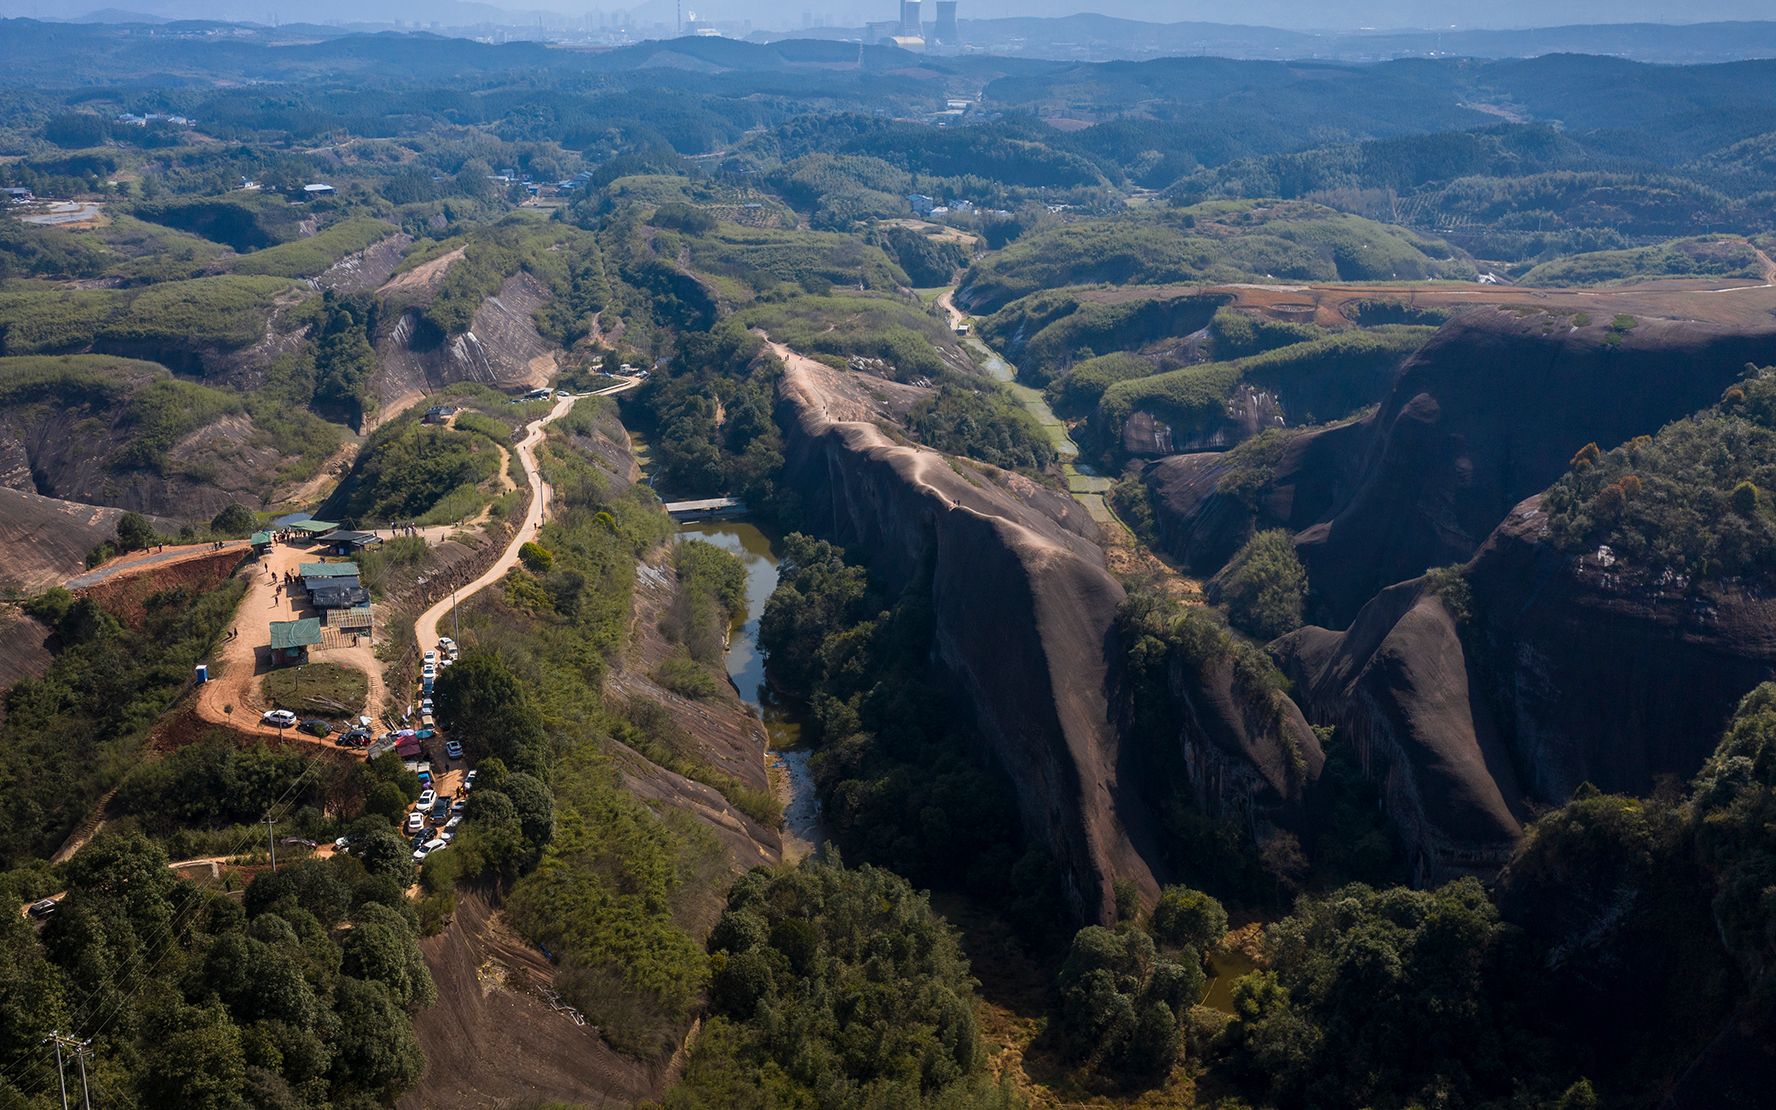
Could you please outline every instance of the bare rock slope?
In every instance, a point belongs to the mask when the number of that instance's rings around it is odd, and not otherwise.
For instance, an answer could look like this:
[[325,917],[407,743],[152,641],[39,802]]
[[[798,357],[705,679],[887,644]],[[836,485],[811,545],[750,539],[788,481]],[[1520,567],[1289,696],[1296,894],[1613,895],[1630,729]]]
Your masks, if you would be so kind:
[[1470,616],[1460,627],[1443,602],[1420,581],[1396,585],[1366,604],[1346,632],[1306,627],[1271,645],[1312,719],[1345,725],[1370,773],[1384,784],[1384,802],[1424,879],[1502,864],[1534,808],[1561,804],[1584,782],[1608,791],[1648,794],[1663,777],[1686,781],[1708,756],[1739,699],[1759,683],[1776,677],[1776,598],[1738,582],[1682,586],[1651,574],[1626,572],[1593,555],[1573,556],[1555,547],[1537,496],[1515,508],[1466,567]]
[[1341,627],[1382,588],[1438,566],[1467,560],[1515,504],[1556,480],[1574,453],[1590,441],[1605,449],[1711,404],[1749,363],[1776,363],[1776,320],[1753,329],[1687,320],[1610,318],[1517,309],[1478,309],[1447,325],[1403,366],[1386,401],[1368,419],[1303,433],[1278,450],[1261,482],[1234,495],[1222,483],[1224,461],[1204,456],[1182,456],[1154,465],[1145,473],[1167,549],[1200,572],[1211,573],[1255,528],[1284,527],[1294,532],[1313,587],[1317,619]]
[[838,372],[778,348],[787,366],[780,385],[780,422],[786,429],[787,476],[802,495],[815,528],[869,561],[873,570],[898,589],[928,579],[933,599],[937,659],[976,711],[977,726],[1016,786],[1021,815],[1031,837],[1048,848],[1070,878],[1070,896],[1081,916],[1103,920],[1113,914],[1113,878],[1133,877],[1151,890],[1154,878],[1118,812],[1133,787],[1118,780],[1118,740],[1107,701],[1109,643],[1123,590],[1107,570],[1090,521],[1072,500],[1021,478],[980,474],[933,451],[898,442],[871,421],[868,406],[851,403]]
[[441,337],[427,326],[417,308],[403,311],[391,329],[378,340],[378,366],[370,386],[380,406],[392,407],[458,381],[473,381],[500,388],[529,387],[545,383],[554,371],[553,346],[538,333],[531,315],[548,300],[550,293],[535,277],[523,273],[507,278],[496,295],[485,300],[475,314],[469,329],[460,335]]

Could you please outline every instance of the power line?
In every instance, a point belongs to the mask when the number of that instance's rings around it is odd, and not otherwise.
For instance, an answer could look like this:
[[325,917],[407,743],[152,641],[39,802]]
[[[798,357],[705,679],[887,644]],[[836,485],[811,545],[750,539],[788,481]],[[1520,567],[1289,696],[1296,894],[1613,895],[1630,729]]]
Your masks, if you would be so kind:
[[[160,954],[143,974],[140,967],[130,973],[138,978],[134,987],[119,1000],[114,990],[112,997],[117,1000],[96,1028],[91,1029],[89,1039],[96,1038],[122,1013],[123,1009],[146,984],[146,980],[172,952],[173,945],[164,945]],[[179,916],[192,907],[201,895],[201,888],[194,884],[185,893],[185,904],[168,916],[167,921],[156,929],[157,933],[170,932]],[[293,781],[282,797],[269,808],[271,813],[291,798],[304,779],[320,765],[318,760],[313,762]],[[256,835],[247,835],[230,855],[240,855]],[[97,1020],[98,1013],[104,1013],[106,1007],[101,1005],[98,1012],[89,1016],[88,1021]],[[138,949],[144,951],[150,946],[142,945]],[[155,944],[161,943],[157,936]]]
[[79,1061],[83,1107],[90,1110],[90,1099],[86,1081],[85,1058],[91,1043],[90,1038],[84,1041],[56,1030],[43,1041],[54,1046],[57,1070],[59,1092],[63,1110],[70,1110],[65,1072],[64,1048],[71,1050]]
[[[160,946],[160,955],[144,970],[140,957],[133,952],[127,960],[132,968],[88,990],[78,1006],[86,1013],[79,1023],[88,1027],[88,1043],[105,1031],[146,983],[147,977],[152,975],[171,953],[173,945],[162,943],[178,925],[179,919],[196,906],[203,892],[195,883],[182,893],[182,901],[136,950],[139,954]],[[320,764],[316,760],[295,778],[280,798],[271,805],[270,812],[274,812],[290,800],[304,781]],[[227,856],[241,855],[258,833],[254,832],[245,836]],[[128,993],[119,997],[123,984],[132,978],[137,980]],[[94,1002],[106,987],[111,988],[109,999]]]

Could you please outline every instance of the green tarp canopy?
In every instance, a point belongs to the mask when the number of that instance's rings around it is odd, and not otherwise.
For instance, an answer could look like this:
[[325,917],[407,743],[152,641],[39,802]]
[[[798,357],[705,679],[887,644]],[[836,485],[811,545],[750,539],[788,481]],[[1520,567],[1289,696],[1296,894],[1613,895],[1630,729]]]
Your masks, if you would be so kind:
[[293,621],[272,622],[270,626],[271,636],[271,648],[275,650],[283,650],[314,645],[321,642],[321,626],[318,618],[305,618]]
[[354,562],[342,562],[340,563],[302,563],[299,567],[299,575],[303,578],[327,578],[360,577],[359,566]]
[[253,534],[250,541],[251,545],[256,547],[268,545],[272,543],[272,537],[270,532],[266,531],[258,531]]
[[308,520],[294,523],[288,526],[292,530],[317,535],[338,529],[340,525],[336,523],[326,522],[315,520]]

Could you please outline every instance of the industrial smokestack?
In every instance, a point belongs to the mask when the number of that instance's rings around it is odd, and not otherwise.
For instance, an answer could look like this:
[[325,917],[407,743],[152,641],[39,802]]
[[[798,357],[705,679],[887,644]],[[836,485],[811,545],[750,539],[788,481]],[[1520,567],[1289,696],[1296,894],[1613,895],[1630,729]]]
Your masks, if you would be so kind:
[[901,0],[900,9],[900,36],[910,38],[923,38],[923,29],[921,11],[922,7],[921,0]]
[[957,19],[957,0],[935,0],[935,22],[932,38],[934,43],[949,46],[961,46],[961,40]]

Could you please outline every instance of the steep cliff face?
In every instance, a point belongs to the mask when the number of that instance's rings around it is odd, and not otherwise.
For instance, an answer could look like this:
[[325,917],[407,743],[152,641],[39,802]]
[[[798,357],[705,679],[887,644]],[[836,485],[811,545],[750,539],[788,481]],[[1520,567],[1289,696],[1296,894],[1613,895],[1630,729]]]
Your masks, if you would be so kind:
[[1584,781],[1607,791],[1649,792],[1662,775],[1689,779],[1713,748],[1736,703],[1755,685],[1776,676],[1776,597],[1745,583],[1688,583],[1659,573],[1629,571],[1594,553],[1574,558],[1554,548],[1539,497],[1528,499],[1495,531],[1468,570],[1477,621],[1473,652],[1496,692],[1528,792],[1538,799],[1563,799]]
[[[1324,768],[1325,756],[1317,737],[1296,704],[1281,694],[1257,693],[1243,684],[1230,657],[1221,654],[1198,666],[1177,658],[1166,667],[1166,707],[1171,719],[1160,761],[1175,754],[1183,765],[1183,784],[1197,807],[1218,820],[1234,823],[1260,844],[1279,830],[1305,833],[1303,799]],[[1149,802],[1163,806],[1166,781],[1151,781],[1148,792]],[[1163,876],[1187,882],[1190,876]]]
[[1750,332],[1699,322],[1650,319],[1597,320],[1555,313],[1478,309],[1447,325],[1403,366],[1387,398],[1370,418],[1298,436],[1271,461],[1264,481],[1236,495],[1221,489],[1215,461],[1194,456],[1165,460],[1146,470],[1165,546],[1200,571],[1212,570],[1254,525],[1290,527],[1312,580],[1316,620],[1342,627],[1379,590],[1436,566],[1467,560],[1514,504],[1544,488],[1563,472],[1571,455],[1590,441],[1606,448],[1708,405],[1751,363],[1776,362],[1776,323]]
[[1521,834],[1526,809],[1511,757],[1464,653],[1455,620],[1440,600],[1416,581],[1387,589],[1362,609],[1349,629],[1341,633],[1309,626],[1271,645],[1310,720],[1344,729],[1365,771],[1380,787],[1383,805],[1404,846],[1415,878],[1423,882],[1466,871],[1488,873],[1505,862]]
[[[1323,518],[1352,488],[1356,478],[1357,444],[1365,433],[1363,423],[1353,420],[1309,431],[1288,434],[1271,448],[1261,441],[1245,445],[1239,452],[1204,452],[1171,456],[1147,465],[1139,472],[1154,507],[1159,547],[1194,574],[1207,577],[1223,567],[1255,531],[1280,527],[1297,533]],[[1249,469],[1254,478],[1245,481],[1241,471]]]
[[786,477],[801,494],[814,529],[848,547],[895,589],[928,579],[937,620],[935,654],[975,710],[979,730],[1015,784],[1024,824],[1033,839],[1046,845],[1067,874],[1075,910],[1086,919],[1107,920],[1113,915],[1113,877],[1131,877],[1152,891],[1156,884],[1118,809],[1131,788],[1119,779],[1119,745],[1107,702],[1112,624],[1124,591],[1106,569],[1088,517],[1070,499],[1014,477],[999,481],[957,467],[937,452],[898,443],[836,398],[844,392],[829,368],[779,349],[787,366],[780,385],[779,419],[786,432]]
[[1360,472],[1351,494],[1325,522],[1306,529],[1297,540],[1324,618],[1342,624],[1377,590],[1433,567],[1468,559],[1515,503],[1544,488],[1562,473],[1573,453],[1590,441],[1606,448],[1711,404],[1748,364],[1776,360],[1776,327],[1749,334],[1694,322],[1659,320],[1581,322],[1581,316],[1478,310],[1447,326],[1403,367],[1390,396],[1370,421]]
[[1472,617],[1460,629],[1442,602],[1419,581],[1402,583],[1374,597],[1344,633],[1306,627],[1271,645],[1312,720],[1346,727],[1371,774],[1384,784],[1384,800],[1424,879],[1498,865],[1509,852],[1531,807],[1564,803],[1583,782],[1607,791],[1647,794],[1665,776],[1687,781],[1709,754],[1739,698],[1776,674],[1776,599],[1737,583],[1691,585],[1660,575],[1628,573],[1594,553],[1574,558],[1552,544],[1538,495],[1515,507],[1466,568]]
[[1132,879],[1151,897],[1161,883],[1190,878],[1169,873],[1157,815],[1183,793],[1214,818],[1236,823],[1261,840],[1279,827],[1298,831],[1304,793],[1325,762],[1317,739],[1293,702],[1243,682],[1225,654],[1195,663],[1173,659],[1157,686],[1132,681],[1116,617],[1125,593],[1106,569],[1097,528],[1075,500],[1016,475],[986,474],[928,450],[897,442],[873,422],[882,415],[850,377],[777,347],[786,367],[779,393],[779,421],[785,430],[786,478],[801,495],[813,529],[862,557],[894,589],[928,581],[936,623],[934,655],[973,709],[980,734],[1013,783],[1026,832],[1065,869],[1076,914],[1106,923],[1114,918],[1114,879]]
[[[184,521],[205,521],[233,501],[257,507],[269,501],[278,474],[297,460],[278,452],[273,439],[245,412],[223,412],[163,447],[142,442],[145,433],[128,396],[114,402],[71,397],[58,404],[18,403],[0,409],[0,487],[90,506],[106,506]],[[146,388],[154,376],[119,370],[117,381],[131,387]]]
[[458,381],[474,381],[500,388],[529,387],[545,383],[554,370],[552,347],[537,331],[531,315],[549,299],[549,291],[532,275],[521,273],[507,279],[496,296],[487,299],[477,311],[467,332],[444,338],[428,332],[417,309],[405,310],[377,344],[378,366],[370,384],[380,406],[392,406]]

